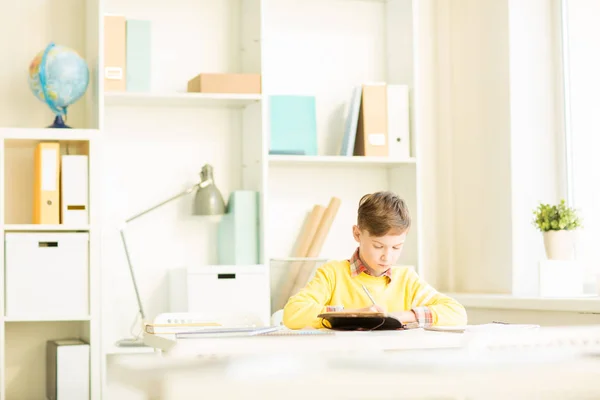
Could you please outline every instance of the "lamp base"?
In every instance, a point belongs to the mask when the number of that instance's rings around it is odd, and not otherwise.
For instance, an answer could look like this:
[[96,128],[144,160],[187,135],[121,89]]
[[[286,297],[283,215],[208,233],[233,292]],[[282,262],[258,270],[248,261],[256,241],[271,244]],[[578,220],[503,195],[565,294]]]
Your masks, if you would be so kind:
[[125,338],[120,340],[119,340],[114,344],[118,347],[149,347],[144,343],[142,338]]

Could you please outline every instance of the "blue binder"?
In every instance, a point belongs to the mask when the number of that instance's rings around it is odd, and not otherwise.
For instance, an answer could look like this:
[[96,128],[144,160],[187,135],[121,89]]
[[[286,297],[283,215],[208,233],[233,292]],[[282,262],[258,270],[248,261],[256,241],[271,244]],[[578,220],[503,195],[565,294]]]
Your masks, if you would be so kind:
[[316,101],[314,96],[288,95],[274,95],[269,97],[270,109],[270,150],[271,154],[292,154],[317,155]]

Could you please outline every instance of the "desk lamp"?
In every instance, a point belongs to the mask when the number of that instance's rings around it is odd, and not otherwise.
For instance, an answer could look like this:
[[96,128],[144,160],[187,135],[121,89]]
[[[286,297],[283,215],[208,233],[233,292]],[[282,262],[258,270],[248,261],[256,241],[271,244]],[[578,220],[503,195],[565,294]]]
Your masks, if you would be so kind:
[[[200,175],[200,182],[194,185],[188,189],[157,204],[133,216],[126,220],[120,230],[120,234],[129,268],[141,319],[142,331],[146,322],[146,316],[139,292],[125,236],[125,229],[127,224],[185,195],[195,192],[195,196],[193,204],[192,214],[202,216],[225,214],[225,204],[222,195],[214,183],[213,172],[213,167],[207,164],[203,166]],[[116,345],[122,347],[136,347],[145,346],[143,339],[139,333],[131,338],[127,338],[117,341]]]

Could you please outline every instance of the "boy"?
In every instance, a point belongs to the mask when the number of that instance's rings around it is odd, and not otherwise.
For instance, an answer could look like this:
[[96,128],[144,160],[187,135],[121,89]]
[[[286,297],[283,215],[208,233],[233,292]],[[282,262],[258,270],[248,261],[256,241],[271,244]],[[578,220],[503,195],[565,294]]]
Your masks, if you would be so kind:
[[[418,277],[412,268],[392,268],[401,253],[411,222],[408,210],[403,200],[392,192],[378,192],[363,196],[359,203],[357,225],[353,226],[353,235],[359,246],[350,260],[328,262],[317,270],[313,279],[299,292],[290,298],[284,308],[283,322],[289,329],[301,329],[306,327],[323,328],[322,320],[316,317],[321,313],[331,311],[376,311],[385,312],[396,317],[403,323],[416,322],[422,327],[433,325],[465,325],[467,321],[466,311],[463,306],[453,299],[438,292]],[[362,285],[366,287],[377,304],[373,305]]]

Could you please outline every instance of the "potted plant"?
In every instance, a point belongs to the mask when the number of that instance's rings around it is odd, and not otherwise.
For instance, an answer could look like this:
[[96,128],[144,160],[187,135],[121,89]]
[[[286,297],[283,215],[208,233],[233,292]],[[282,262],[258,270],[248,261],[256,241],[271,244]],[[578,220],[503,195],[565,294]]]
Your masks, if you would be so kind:
[[574,258],[574,249],[576,238],[576,231],[581,225],[581,220],[574,208],[568,207],[563,198],[558,205],[553,205],[540,203],[538,207],[534,210],[534,224],[543,234],[544,245],[547,258],[551,260],[570,260]]

